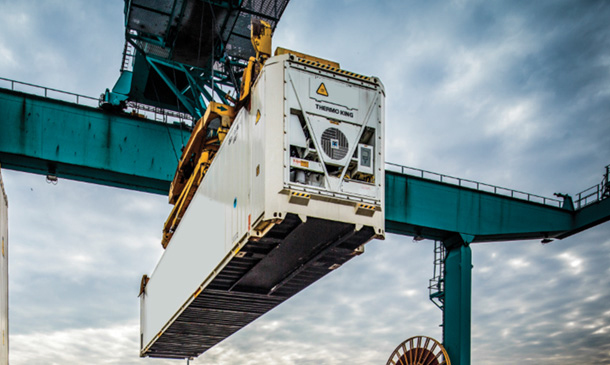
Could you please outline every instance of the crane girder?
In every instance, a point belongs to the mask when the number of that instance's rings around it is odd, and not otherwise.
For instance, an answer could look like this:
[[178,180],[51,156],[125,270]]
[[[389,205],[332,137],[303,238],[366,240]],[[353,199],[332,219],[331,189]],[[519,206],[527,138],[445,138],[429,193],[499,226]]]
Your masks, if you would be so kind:
[[[190,133],[179,125],[162,123],[128,115],[0,88],[0,110],[4,111],[0,124],[0,162],[4,168],[30,172],[166,195],[176,170],[181,148],[189,139]],[[444,240],[461,233],[474,236],[473,242],[500,241],[527,239],[564,238],[610,219],[610,199],[601,199],[578,209],[544,204],[419,177],[404,173],[386,170],[386,232],[429,239]]]

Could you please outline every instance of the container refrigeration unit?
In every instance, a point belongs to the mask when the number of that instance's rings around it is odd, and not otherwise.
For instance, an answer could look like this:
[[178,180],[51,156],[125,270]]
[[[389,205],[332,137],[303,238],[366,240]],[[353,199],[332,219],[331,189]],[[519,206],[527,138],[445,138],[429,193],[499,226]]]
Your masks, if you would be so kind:
[[374,238],[384,238],[384,88],[378,79],[359,75],[291,54],[285,54],[268,59],[253,84],[249,104],[241,108],[183,216],[155,270],[143,283],[141,290],[141,357],[186,358],[197,356],[363,251],[364,244]]

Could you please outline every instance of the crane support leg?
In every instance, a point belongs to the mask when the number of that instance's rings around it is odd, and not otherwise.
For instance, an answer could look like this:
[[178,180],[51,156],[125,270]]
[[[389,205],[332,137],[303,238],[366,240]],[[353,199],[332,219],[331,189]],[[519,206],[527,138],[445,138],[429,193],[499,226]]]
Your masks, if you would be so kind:
[[445,298],[443,316],[443,343],[448,353],[452,365],[470,365],[471,349],[471,284],[472,262],[471,249],[469,244],[475,237],[461,234],[453,239],[443,242],[447,248],[447,254],[445,262]]

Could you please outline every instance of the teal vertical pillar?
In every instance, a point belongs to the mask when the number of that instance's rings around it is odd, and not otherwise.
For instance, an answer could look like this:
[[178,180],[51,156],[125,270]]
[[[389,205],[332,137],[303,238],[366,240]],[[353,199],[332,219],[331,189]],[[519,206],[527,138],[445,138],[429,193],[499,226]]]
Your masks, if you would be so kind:
[[471,365],[471,284],[472,262],[471,249],[468,244],[475,238],[460,234],[460,240],[447,248],[447,254],[445,262],[445,292],[443,317],[443,343],[448,353],[452,365]]

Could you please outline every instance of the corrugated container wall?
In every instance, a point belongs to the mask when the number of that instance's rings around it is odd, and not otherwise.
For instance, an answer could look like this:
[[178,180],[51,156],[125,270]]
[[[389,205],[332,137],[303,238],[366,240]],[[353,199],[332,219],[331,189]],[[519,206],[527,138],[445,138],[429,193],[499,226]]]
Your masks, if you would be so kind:
[[0,365],[8,364],[8,285],[8,202],[3,185],[1,173],[0,174],[0,232],[1,246],[0,269],[0,327],[2,339],[1,338],[0,355]]

